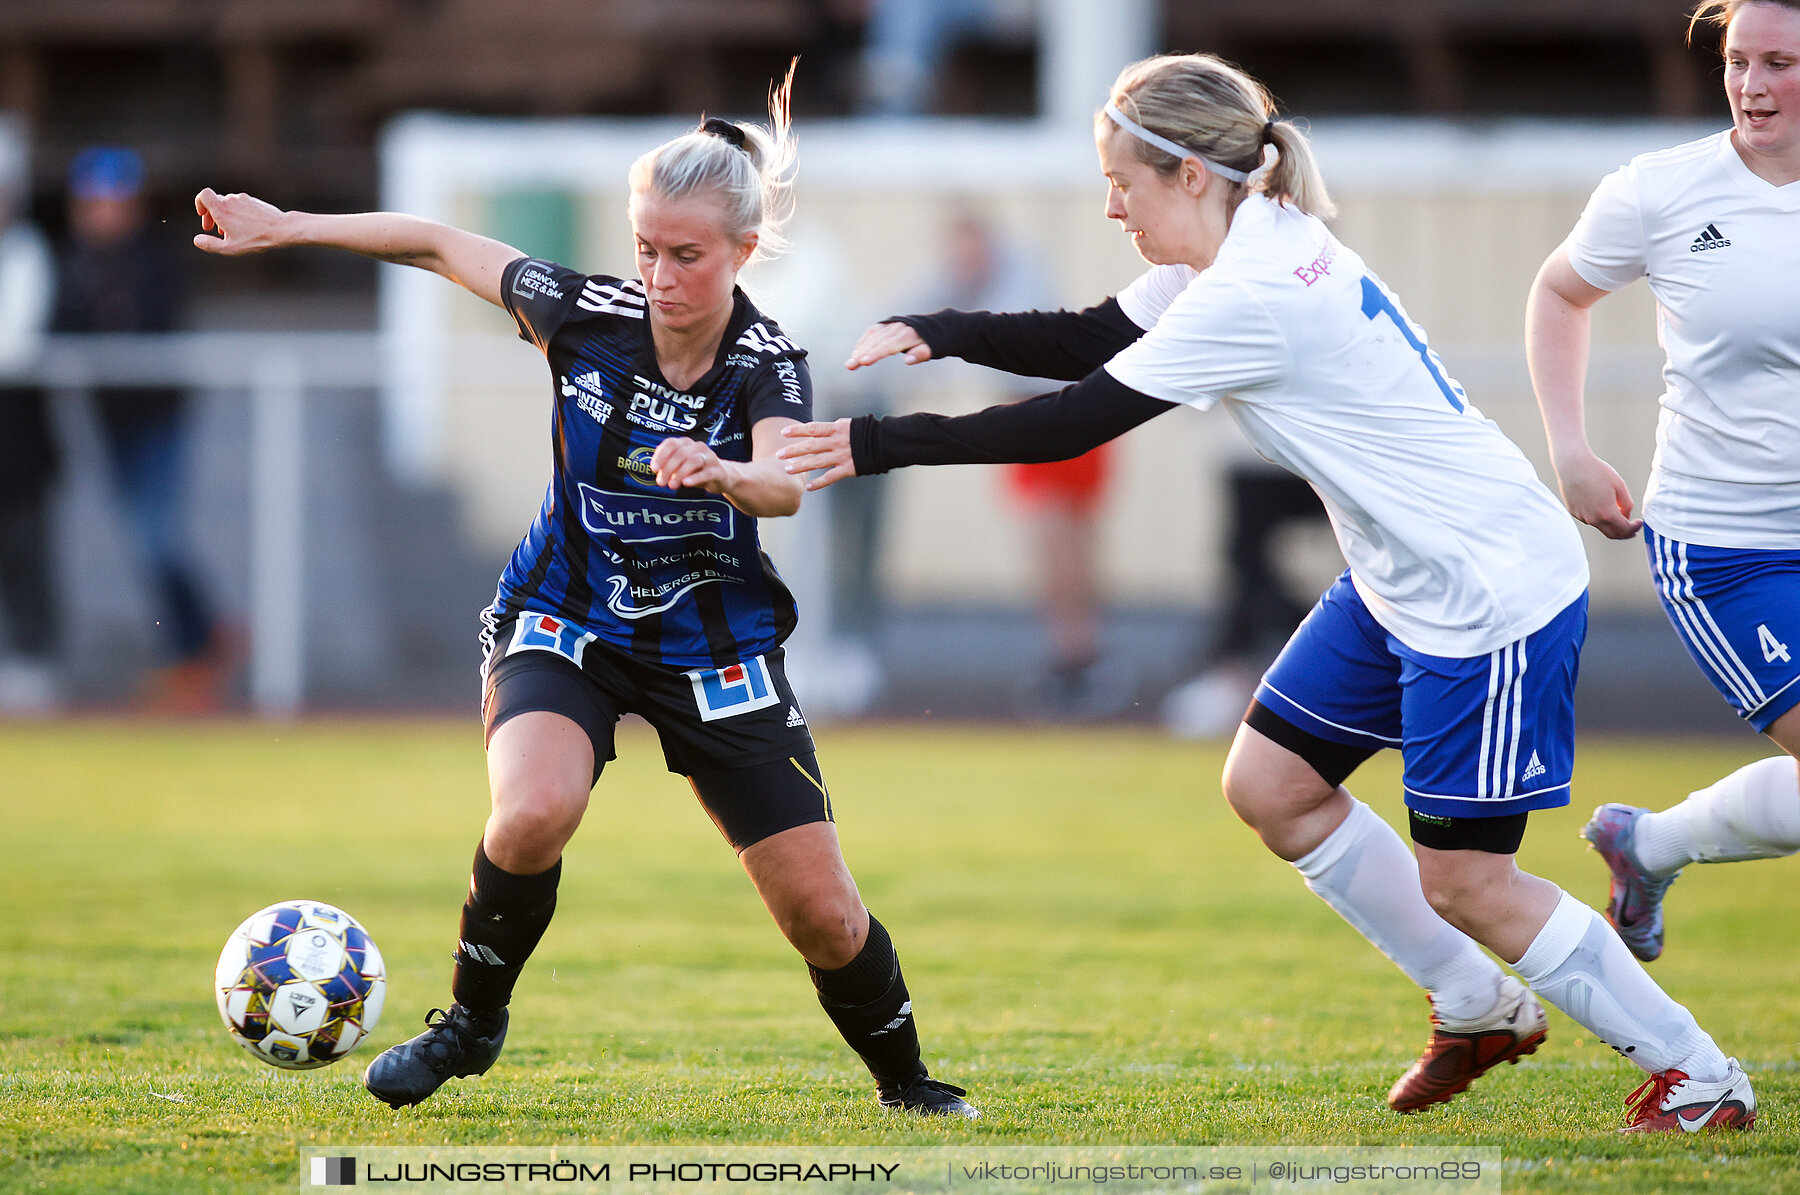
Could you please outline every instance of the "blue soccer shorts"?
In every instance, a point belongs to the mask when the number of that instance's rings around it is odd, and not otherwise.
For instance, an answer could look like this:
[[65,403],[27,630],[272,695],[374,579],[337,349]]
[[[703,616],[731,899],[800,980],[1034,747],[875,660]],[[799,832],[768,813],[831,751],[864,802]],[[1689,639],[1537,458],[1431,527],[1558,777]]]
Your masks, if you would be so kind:
[[1800,551],[1709,547],[1665,538],[1646,525],[1644,535],[1651,573],[1664,610],[1693,659],[1734,709],[1760,733],[1800,701]]
[[1568,805],[1574,754],[1573,696],[1588,615],[1585,592],[1536,632],[1492,652],[1472,658],[1436,657],[1407,647],[1373,619],[1346,571],[1326,592],[1293,635],[1258,687],[1256,700],[1288,722],[1323,740],[1372,749],[1397,746],[1402,752],[1405,801],[1410,810],[1441,817],[1470,818],[1505,816]]

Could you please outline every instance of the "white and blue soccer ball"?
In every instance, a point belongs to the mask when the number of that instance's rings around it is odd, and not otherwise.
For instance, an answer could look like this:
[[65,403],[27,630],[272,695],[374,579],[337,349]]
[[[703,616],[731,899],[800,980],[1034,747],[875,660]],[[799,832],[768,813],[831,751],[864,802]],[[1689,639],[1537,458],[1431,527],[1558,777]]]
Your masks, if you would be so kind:
[[231,1036],[258,1060],[283,1069],[302,1070],[327,1066],[348,1054],[375,1028],[383,1008],[386,985],[383,958],[371,937],[356,919],[330,904],[296,899],[268,906],[246,919],[227,940],[214,974],[218,1009]]

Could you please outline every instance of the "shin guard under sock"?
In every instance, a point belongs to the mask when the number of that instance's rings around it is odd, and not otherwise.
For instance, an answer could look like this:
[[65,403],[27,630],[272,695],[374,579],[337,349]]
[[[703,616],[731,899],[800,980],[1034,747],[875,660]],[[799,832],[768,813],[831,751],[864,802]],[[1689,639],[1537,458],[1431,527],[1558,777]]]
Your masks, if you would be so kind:
[[491,1012],[507,1005],[520,972],[551,922],[561,868],[560,860],[546,871],[533,875],[520,875],[503,870],[488,859],[483,845],[478,847],[474,862],[470,893],[463,907],[458,943],[453,955],[452,995],[457,1003],[474,1012]]
[[901,1084],[924,1072],[912,1007],[897,955],[885,928],[871,914],[867,939],[861,951],[849,964],[837,970],[822,970],[809,964],[809,971],[823,1008],[847,1043],[861,1058],[879,1083]]
[[1503,973],[1472,939],[1443,920],[1424,898],[1415,857],[1396,832],[1367,805],[1355,800],[1350,813],[1323,843],[1293,864],[1310,888],[1429,994],[1436,1014],[1452,1027],[1486,1014],[1494,1005]]
[[1720,1082],[1729,1074],[1729,1062],[1687,1009],[1665,994],[1601,916],[1565,892],[1548,920],[1514,968],[1537,994],[1651,1075],[1676,1068],[1703,1082]]

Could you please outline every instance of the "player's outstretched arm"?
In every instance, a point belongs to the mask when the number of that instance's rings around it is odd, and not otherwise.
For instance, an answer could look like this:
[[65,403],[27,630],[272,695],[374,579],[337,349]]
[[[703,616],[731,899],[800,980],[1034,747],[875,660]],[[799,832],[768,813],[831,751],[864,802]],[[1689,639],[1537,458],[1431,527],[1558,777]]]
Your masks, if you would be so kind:
[[945,309],[933,313],[894,316],[863,332],[845,365],[849,370],[864,368],[889,355],[900,355],[907,364],[952,357],[1025,377],[1078,381],[1102,366],[1144,334],[1122,310],[1115,297],[1083,310],[998,312]]
[[672,489],[699,488],[720,495],[752,517],[784,517],[798,512],[804,493],[801,479],[792,475],[777,457],[785,427],[796,426],[794,419],[767,417],[757,420],[752,429],[752,460],[748,462],[726,461],[702,441],[681,437],[666,438],[655,450],[651,462],[658,484]]
[[508,264],[526,254],[500,242],[442,224],[401,213],[378,212],[340,215],[285,211],[255,197],[239,193],[221,195],[207,187],[196,196],[195,203],[203,231],[193,239],[197,248],[217,255],[240,256],[286,247],[310,246],[345,250],[380,260],[419,267],[441,275],[491,303],[501,306],[501,275]]
[[791,473],[823,471],[806,486],[813,491],[849,476],[869,476],[908,465],[1027,463],[1056,461],[1074,458],[1169,410],[1177,404],[1134,391],[1100,368],[1083,380],[1060,391],[959,416],[922,413],[880,418],[865,416],[828,423],[793,424],[781,431],[792,442],[778,453]]
[[846,369],[853,370],[870,366],[887,356],[899,354],[907,364],[918,364],[931,359],[931,350],[915,329],[904,323],[895,321],[874,324],[862,333],[846,362]]
[[777,453],[788,472],[798,475],[815,474],[805,482],[807,491],[818,491],[838,481],[857,476],[850,443],[850,418],[842,418],[831,422],[794,423],[782,428],[782,435],[792,442]]
[[1609,292],[1592,286],[1571,266],[1565,249],[1560,247],[1545,261],[1532,287],[1526,311],[1526,345],[1529,368],[1544,424],[1561,495],[1572,516],[1614,539],[1629,539],[1637,533],[1643,521],[1632,517],[1634,499],[1620,475],[1591,449],[1585,429],[1584,384],[1591,339],[1590,308]]

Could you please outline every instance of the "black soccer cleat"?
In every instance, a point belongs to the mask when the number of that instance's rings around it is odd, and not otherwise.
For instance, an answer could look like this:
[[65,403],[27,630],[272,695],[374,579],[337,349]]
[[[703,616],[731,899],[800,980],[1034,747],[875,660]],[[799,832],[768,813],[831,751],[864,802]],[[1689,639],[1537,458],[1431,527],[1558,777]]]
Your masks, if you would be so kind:
[[417,1104],[432,1095],[447,1079],[477,1076],[489,1070],[500,1054],[509,1020],[505,1007],[483,1015],[453,1003],[448,1012],[434,1008],[426,1013],[427,1031],[378,1055],[366,1070],[362,1081],[370,1093],[394,1109]]
[[930,1078],[922,1072],[902,1083],[877,1082],[878,1102],[882,1108],[914,1112],[925,1116],[952,1116],[973,1119],[980,1117],[981,1112],[965,1099],[967,1092],[962,1088]]

